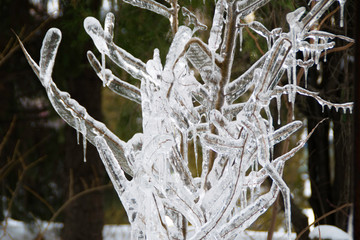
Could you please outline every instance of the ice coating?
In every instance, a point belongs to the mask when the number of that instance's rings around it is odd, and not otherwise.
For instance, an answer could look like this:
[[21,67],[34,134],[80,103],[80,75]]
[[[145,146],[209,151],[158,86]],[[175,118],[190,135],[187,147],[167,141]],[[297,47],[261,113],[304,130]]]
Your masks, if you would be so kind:
[[197,30],[201,30],[203,31],[207,29],[207,26],[201,23],[196,16],[196,15],[189,10],[185,7],[182,7],[182,11],[183,15],[184,16],[188,18],[188,24],[186,25],[190,26],[192,24],[194,27],[193,32],[194,34]]
[[212,51],[216,51],[219,47],[221,43],[222,39],[221,37],[223,25],[224,25],[224,12],[226,9],[226,4],[225,0],[220,0],[218,1],[217,1],[214,15],[213,20],[213,24],[210,32],[210,36],[208,42],[209,47]]
[[104,31],[100,23],[96,18],[92,17],[87,17],[84,21],[84,28],[85,30],[93,40],[96,47],[101,53],[105,53],[108,50],[107,45],[103,40],[105,36],[104,35]]
[[109,43],[113,41],[114,33],[114,27],[115,17],[113,13],[107,13],[106,16],[104,25],[105,37]]
[[[19,42],[30,65],[45,87],[51,103],[62,118],[83,136],[84,158],[86,150],[86,140],[95,145],[127,213],[132,230],[132,239],[233,239],[247,228],[273,204],[280,192],[284,199],[287,236],[290,240],[290,191],[282,176],[285,162],[303,147],[314,130],[289,151],[273,159],[273,149],[275,145],[289,138],[302,127],[302,121],[281,121],[280,116],[283,95],[288,95],[291,103],[295,105],[296,93],[313,98],[324,108],[343,109],[344,114],[352,111],[353,103],[332,103],[321,98],[318,94],[307,89],[299,86],[296,81],[298,68],[303,68],[306,80],[307,70],[322,61],[321,55],[334,46],[333,38],[338,38],[350,42],[350,38],[312,29],[315,23],[335,0],[319,0],[307,14],[304,8],[299,8],[287,15],[290,31],[285,33],[279,27],[269,31],[261,22],[242,23],[240,19],[262,6],[271,0],[251,0],[235,1],[217,0],[209,38],[206,42],[193,36],[196,29],[202,26],[194,14],[183,7],[185,15],[194,26],[194,30],[181,25],[174,34],[168,53],[160,53],[165,57],[165,64],[161,63],[159,49],[154,49],[153,57],[145,63],[116,45],[113,40],[115,18],[112,12],[106,15],[104,27],[93,17],[85,18],[84,27],[102,56],[99,61],[90,50],[87,55],[90,64],[104,85],[121,96],[142,105],[142,132],[136,134],[127,142],[118,139],[106,126],[92,118],[69,94],[59,90],[51,78],[51,74],[57,49],[62,38],[58,29],[50,29],[44,39],[39,67]],[[268,49],[250,68],[239,76],[232,76],[233,50],[242,45],[241,28],[246,25],[268,41]],[[126,0],[125,2],[160,14],[174,21],[173,9],[151,0]],[[105,56],[133,77],[141,81],[139,88],[122,80],[106,67]],[[272,109],[268,106],[274,97],[277,105],[278,127],[273,126]],[[266,191],[262,191],[266,178],[272,178],[272,183]],[[192,236],[187,236],[186,228],[189,223],[194,227]],[[288,77],[289,83],[280,87],[278,83],[282,77]],[[126,179],[125,172],[132,176],[132,180]]]
[[55,62],[55,58],[61,39],[62,34],[60,30],[56,28],[52,28],[50,29],[49,29],[44,38],[42,46],[40,56],[41,54],[39,66],[40,64],[40,79],[42,83],[45,88],[49,88],[51,82],[51,78],[53,67]]
[[343,27],[344,25],[344,10],[345,0],[338,0],[338,1],[340,5],[340,27]]
[[170,9],[169,9],[165,6],[155,1],[151,0],[142,1],[140,0],[125,0],[123,1],[134,6],[146,9],[161,15],[166,17],[170,19],[171,18]]
[[272,48],[271,47],[271,40],[274,38],[272,34],[264,25],[259,22],[255,21],[254,21],[252,22],[251,23],[247,25],[258,34],[263,37],[266,38],[268,49]]

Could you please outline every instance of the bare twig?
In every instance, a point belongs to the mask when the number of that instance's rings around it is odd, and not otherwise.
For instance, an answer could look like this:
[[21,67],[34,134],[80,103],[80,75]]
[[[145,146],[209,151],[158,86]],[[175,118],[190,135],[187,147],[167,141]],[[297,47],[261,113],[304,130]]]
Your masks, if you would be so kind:
[[87,194],[89,194],[93,192],[105,190],[105,189],[110,188],[113,186],[112,183],[108,183],[108,184],[95,187],[87,189],[81,192],[74,195],[63,204],[52,216],[47,223],[46,227],[37,235],[41,236],[46,232],[51,223],[57,218],[60,213],[74,201]]
[[354,204],[350,203],[347,203],[343,205],[331,211],[330,211],[327,213],[318,218],[312,223],[301,232],[299,234],[295,240],[298,240],[310,227],[320,221],[328,216],[337,212],[346,207],[350,207]]
[[[5,48],[1,54],[3,56],[0,60],[0,66],[19,48],[19,44],[15,44],[17,43],[15,42],[12,48],[6,53],[5,52],[6,49]],[[41,29],[53,18],[49,17],[44,21],[36,28],[29,34],[23,39],[23,43],[25,43],[28,41]],[[9,44],[10,43],[12,40],[9,40]],[[21,34],[18,35],[21,36]],[[14,32],[13,29],[12,31]]]

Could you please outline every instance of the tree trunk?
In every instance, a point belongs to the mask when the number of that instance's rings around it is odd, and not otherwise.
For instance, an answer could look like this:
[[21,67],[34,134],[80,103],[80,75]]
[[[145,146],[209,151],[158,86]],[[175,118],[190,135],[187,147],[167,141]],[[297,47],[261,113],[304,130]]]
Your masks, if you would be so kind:
[[[347,203],[351,203],[353,194],[353,173],[352,175],[353,143],[352,139],[353,127],[352,118],[348,111],[346,114],[342,109],[336,111],[336,109],[325,109],[324,114],[321,114],[321,108],[316,101],[309,99],[307,108],[308,132],[323,118],[329,117],[329,120],[321,124],[316,130],[308,142],[309,156],[309,161],[308,163],[312,194],[310,199],[310,203],[314,211],[315,219]],[[330,53],[327,57],[327,62],[321,71],[311,70],[309,77],[310,89],[322,89],[320,96],[331,101],[341,103],[353,101],[351,87],[354,81],[352,72],[354,60],[352,58],[351,49]],[[349,10],[345,16],[344,28],[324,25],[324,30],[328,30],[336,34],[352,37],[353,30],[355,21],[353,12],[355,8],[354,1],[348,1],[347,6]],[[346,208],[323,219],[319,224],[331,224],[347,231],[349,212],[349,208]],[[344,41],[336,39],[336,46],[340,46],[344,45]],[[339,14],[335,14],[335,22],[339,23]],[[333,130],[333,137],[329,137],[329,130]],[[317,82],[320,75],[321,83]],[[329,154],[332,148],[334,154]],[[333,124],[330,129],[330,122]]]

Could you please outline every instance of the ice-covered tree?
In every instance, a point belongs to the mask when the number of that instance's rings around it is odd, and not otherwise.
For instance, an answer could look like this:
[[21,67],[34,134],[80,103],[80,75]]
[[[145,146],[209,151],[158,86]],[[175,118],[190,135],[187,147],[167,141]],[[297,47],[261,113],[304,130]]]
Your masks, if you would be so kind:
[[[187,20],[187,25],[179,25],[179,5],[176,0],[167,0],[165,5],[153,0],[123,0],[129,4],[152,11],[169,19],[173,37],[165,62],[161,62],[159,49],[154,50],[153,58],[145,63],[113,43],[114,15],[108,12],[103,28],[97,19],[89,17],[84,20],[84,27],[102,56],[100,62],[90,50],[87,54],[89,62],[105,86],[122,96],[141,105],[142,111],[142,133],[137,133],[127,142],[122,141],[103,124],[92,118],[69,94],[58,89],[51,77],[56,55],[61,39],[61,30],[53,28],[48,31],[43,41],[39,65],[34,61],[22,46],[29,63],[45,88],[52,105],[63,119],[83,136],[84,156],[87,141],[96,146],[110,178],[127,213],[132,229],[132,239],[233,239],[248,227],[271,206],[280,192],[284,199],[286,226],[289,239],[291,230],[290,211],[290,191],[282,176],[285,162],[303,147],[310,135],[300,140],[296,146],[279,157],[273,158],[273,149],[276,144],[286,139],[303,126],[302,122],[294,119],[275,130],[270,105],[271,100],[276,101],[279,113],[283,94],[287,95],[288,101],[294,106],[297,93],[316,99],[320,105],[351,112],[352,103],[335,104],[323,99],[313,92],[301,86],[297,83],[297,73],[300,68],[304,69],[305,79],[309,68],[319,64],[321,56],[334,46],[333,38],[338,38],[351,42],[351,38],[317,30],[316,24],[329,7],[337,1],[341,7],[341,26],[343,22],[344,0],[318,0],[308,13],[303,6],[285,15],[290,31],[286,33],[280,28],[269,30],[258,21],[247,22],[242,20],[247,16],[271,0],[217,0],[209,37],[205,40],[195,37],[193,33],[207,29],[191,11],[181,6],[182,13]],[[267,40],[267,52],[239,77],[232,74],[235,53],[242,44],[242,29],[248,27]],[[106,67],[106,56],[134,78],[140,80],[140,87],[124,82]],[[189,155],[195,156],[196,174],[191,171],[189,165]],[[272,179],[270,188],[262,188],[267,177]],[[288,78],[287,84],[279,85],[281,78]],[[193,233],[188,234],[188,225]],[[282,122],[279,114],[278,125]],[[129,181],[125,173],[132,177]]]

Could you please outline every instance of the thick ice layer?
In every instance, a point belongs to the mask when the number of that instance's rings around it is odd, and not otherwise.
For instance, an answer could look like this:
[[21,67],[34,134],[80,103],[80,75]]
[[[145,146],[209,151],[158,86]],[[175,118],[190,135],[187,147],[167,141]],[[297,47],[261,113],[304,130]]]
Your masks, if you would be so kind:
[[182,7],[182,11],[184,16],[187,17],[188,21],[188,26],[192,25],[194,26],[193,33],[194,33],[198,30],[204,31],[207,30],[207,26],[201,23],[194,13],[193,13],[185,7]]
[[[269,2],[269,0],[248,0],[233,2],[217,0],[209,38],[206,42],[192,35],[199,28],[205,28],[196,16],[184,7],[183,12],[195,29],[181,25],[175,34],[163,65],[161,61],[159,49],[155,49],[152,58],[145,63],[116,45],[113,41],[115,19],[112,13],[106,15],[104,27],[93,17],[85,18],[84,27],[100,53],[101,61],[91,52],[87,53],[88,60],[105,87],[128,99],[141,105],[143,132],[135,135],[126,143],[119,139],[101,123],[92,118],[69,94],[59,90],[51,78],[56,53],[62,35],[58,29],[50,29],[43,42],[39,67],[20,43],[31,66],[43,84],[54,108],[65,121],[83,135],[84,157],[86,150],[86,140],[96,146],[112,182],[126,210],[132,229],[132,239],[185,239],[188,222],[194,227],[194,233],[189,239],[232,239],[248,227],[272,205],[279,193],[283,194],[287,230],[290,238],[290,191],[282,177],[285,162],[303,147],[312,132],[289,151],[273,160],[274,145],[289,138],[303,125],[300,121],[293,121],[275,129],[270,106],[271,99],[276,98],[279,125],[283,95],[289,95],[290,102],[295,105],[296,93],[316,99],[321,106],[352,111],[352,103],[335,104],[321,98],[318,94],[297,86],[296,78],[299,68],[304,68],[305,80],[308,69],[321,62],[321,55],[334,46],[333,38],[352,42],[349,38],[320,31],[310,31],[322,15],[335,0],[319,0],[307,14],[302,7],[288,14],[286,18],[291,32],[283,32],[279,27],[269,31],[261,22],[241,23],[243,17]],[[246,25],[268,41],[268,50],[249,69],[239,76],[231,76],[234,52],[242,43],[241,29]],[[152,0],[126,0],[125,2],[157,13],[174,21],[174,10]],[[139,88],[122,80],[106,67],[105,56],[133,77],[141,81]],[[260,191],[268,177],[274,181],[266,192]],[[280,79],[287,76],[290,83],[284,86],[279,86]],[[132,176],[132,181],[125,178],[125,172]],[[343,9],[344,0],[340,0],[340,4]]]
[[209,49],[214,52],[218,49],[220,45],[222,40],[221,36],[224,23],[224,13],[227,7],[227,3],[223,0],[218,0],[220,1],[217,1],[214,15],[213,20],[213,24],[210,32],[210,36],[208,41]]
[[40,54],[40,56],[41,54],[39,66],[40,64],[40,79],[42,83],[45,88],[49,88],[51,82],[51,78],[53,67],[55,62],[55,58],[61,39],[61,32],[59,29],[55,28],[50,28],[52,29],[49,29],[44,38]]

